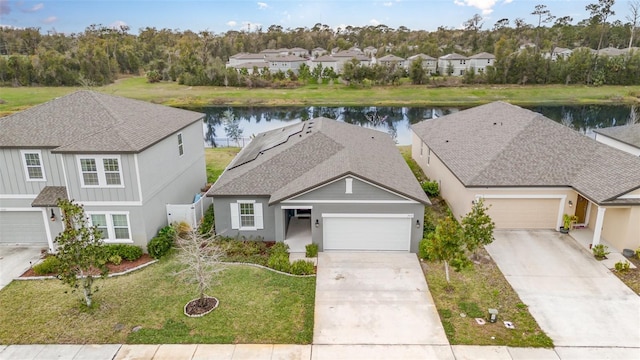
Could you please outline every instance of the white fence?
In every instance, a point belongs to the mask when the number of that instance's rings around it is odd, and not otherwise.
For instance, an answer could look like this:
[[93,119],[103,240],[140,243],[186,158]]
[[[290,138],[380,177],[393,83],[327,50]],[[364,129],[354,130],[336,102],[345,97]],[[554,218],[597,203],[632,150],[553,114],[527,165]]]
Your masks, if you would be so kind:
[[216,147],[243,147],[249,144],[252,138],[240,138],[236,140],[229,138],[217,138],[217,137],[212,139],[213,143],[210,141],[205,145],[208,147],[214,147],[214,142]]
[[213,202],[213,198],[203,196],[192,204],[167,204],[166,207],[168,224],[171,224],[175,222],[187,222],[192,228],[196,228],[199,224],[205,213],[209,207]]

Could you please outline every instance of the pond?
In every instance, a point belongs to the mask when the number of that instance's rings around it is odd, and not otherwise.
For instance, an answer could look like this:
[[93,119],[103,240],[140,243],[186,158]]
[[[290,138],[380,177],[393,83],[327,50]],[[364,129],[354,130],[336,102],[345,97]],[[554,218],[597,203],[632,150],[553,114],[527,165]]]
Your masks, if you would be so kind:
[[[309,106],[311,107],[211,107],[195,109],[206,114],[205,123],[205,141],[208,146],[242,146],[248,142],[252,136],[262,132],[321,116],[386,132],[400,145],[411,145],[411,125],[426,119],[441,117],[465,109],[453,107],[334,107]],[[596,129],[640,122],[640,107],[629,105],[568,105],[564,106],[536,106],[527,108],[572,128],[588,136],[594,137],[593,130]],[[230,140],[223,123],[225,112],[233,115],[242,134],[238,144]]]

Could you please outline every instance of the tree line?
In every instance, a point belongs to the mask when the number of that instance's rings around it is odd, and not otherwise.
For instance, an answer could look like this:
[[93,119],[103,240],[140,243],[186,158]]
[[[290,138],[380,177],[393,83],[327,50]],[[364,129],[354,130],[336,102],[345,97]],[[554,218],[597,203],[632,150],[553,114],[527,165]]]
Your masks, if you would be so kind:
[[[298,74],[286,74],[263,72],[251,74],[226,68],[225,64],[231,55],[243,52],[256,53],[269,48],[341,49],[375,47],[379,57],[391,53],[404,58],[421,53],[436,57],[455,52],[465,55],[488,51],[496,56],[495,65],[482,74],[467,72],[462,80],[467,83],[544,84],[556,83],[577,84],[640,84],[640,51],[619,57],[603,57],[585,50],[577,50],[570,58],[553,61],[546,55],[555,47],[601,49],[606,47],[631,48],[640,44],[635,34],[639,21],[640,0],[631,1],[624,21],[612,21],[614,0],[600,0],[585,7],[590,17],[574,24],[571,16],[556,16],[544,5],[536,5],[531,13],[536,21],[531,25],[522,18],[500,19],[491,26],[478,14],[465,21],[462,29],[439,27],[436,31],[412,30],[402,26],[396,29],[383,25],[333,29],[319,22],[312,27],[286,28],[276,25],[254,31],[229,31],[219,34],[208,31],[175,30],[150,27],[139,29],[138,34],[131,34],[128,27],[112,28],[92,24],[81,33],[65,34],[50,32],[43,34],[39,28],[0,28],[0,84],[6,86],[57,86],[102,85],[110,83],[123,74],[147,74],[150,81],[176,81],[190,85],[236,86],[296,86],[300,83],[335,80],[339,75],[326,70],[304,69]],[[427,83],[429,76],[413,64],[406,69],[395,68],[391,71],[375,66],[364,68],[353,62],[345,67],[343,75],[353,83],[390,84],[398,83],[399,79],[409,77],[414,84]]]

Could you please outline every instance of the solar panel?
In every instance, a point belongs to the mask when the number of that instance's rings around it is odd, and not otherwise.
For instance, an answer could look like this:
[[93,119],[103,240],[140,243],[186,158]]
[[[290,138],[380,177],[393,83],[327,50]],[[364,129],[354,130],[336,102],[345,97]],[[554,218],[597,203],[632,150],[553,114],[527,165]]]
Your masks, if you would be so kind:
[[262,153],[277,146],[287,142],[289,137],[302,131],[305,123],[300,123],[263,133],[256,136],[244,150],[241,155],[230,169],[234,168],[254,160]]

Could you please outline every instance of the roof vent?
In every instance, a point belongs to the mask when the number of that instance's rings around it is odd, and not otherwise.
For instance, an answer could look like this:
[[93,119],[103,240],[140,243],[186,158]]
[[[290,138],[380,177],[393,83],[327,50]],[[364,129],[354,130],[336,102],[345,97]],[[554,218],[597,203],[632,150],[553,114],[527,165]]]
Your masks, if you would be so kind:
[[495,121],[493,124],[494,126],[498,124],[496,123]]
[[445,143],[448,143],[449,141],[450,140],[445,140]]

